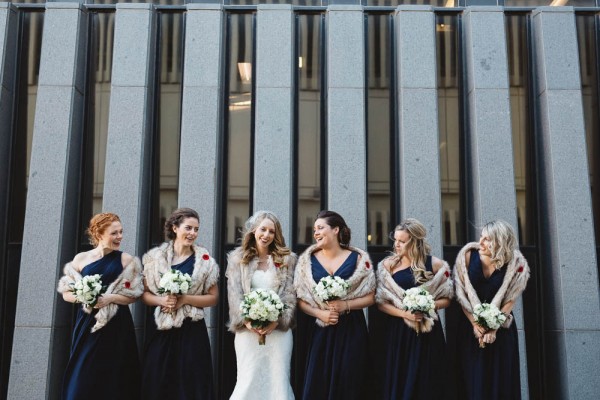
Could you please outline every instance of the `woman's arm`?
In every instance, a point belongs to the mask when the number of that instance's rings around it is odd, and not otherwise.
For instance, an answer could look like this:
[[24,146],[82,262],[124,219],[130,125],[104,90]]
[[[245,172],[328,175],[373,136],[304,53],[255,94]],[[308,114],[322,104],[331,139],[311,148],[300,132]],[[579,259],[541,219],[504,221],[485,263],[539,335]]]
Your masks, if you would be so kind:
[[99,297],[97,303],[94,308],[100,309],[112,303],[120,305],[128,305],[133,303],[138,299],[118,294],[104,294]]
[[152,293],[148,288],[144,278],[144,292],[141,297],[142,301],[145,305],[152,306],[159,306],[165,308],[169,308],[175,306],[177,302],[177,297],[174,295],[158,296]]
[[332,308],[328,310],[322,310],[318,308],[313,307],[303,300],[298,299],[298,305],[301,310],[306,314],[312,317],[317,318],[326,324],[333,324],[337,323],[339,316],[338,312]]
[[178,309],[182,306],[186,304],[196,307],[201,308],[217,306],[219,293],[218,291],[218,287],[215,283],[208,291],[207,294],[199,295],[181,295],[177,296],[177,302],[174,309]]
[[339,313],[347,313],[353,310],[357,310],[369,307],[375,303],[375,299],[374,292],[364,295],[364,296],[349,300],[337,300],[329,301],[328,303],[330,307],[335,309]]

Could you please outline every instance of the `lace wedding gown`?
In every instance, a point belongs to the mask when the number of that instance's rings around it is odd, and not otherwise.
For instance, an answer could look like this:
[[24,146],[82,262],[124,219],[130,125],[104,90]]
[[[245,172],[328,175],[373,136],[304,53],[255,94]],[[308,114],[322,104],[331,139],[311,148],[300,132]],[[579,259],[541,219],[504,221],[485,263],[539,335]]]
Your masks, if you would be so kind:
[[[237,380],[235,388],[230,400],[275,399],[279,400],[294,399],[294,395],[290,383],[290,368],[293,340],[291,330],[281,331],[277,329],[267,336],[265,345],[258,345],[259,336],[255,333],[247,330],[236,333],[234,344],[237,361]],[[276,289],[274,285],[276,274],[274,265],[272,263],[266,271],[256,270],[251,279],[251,289]]]

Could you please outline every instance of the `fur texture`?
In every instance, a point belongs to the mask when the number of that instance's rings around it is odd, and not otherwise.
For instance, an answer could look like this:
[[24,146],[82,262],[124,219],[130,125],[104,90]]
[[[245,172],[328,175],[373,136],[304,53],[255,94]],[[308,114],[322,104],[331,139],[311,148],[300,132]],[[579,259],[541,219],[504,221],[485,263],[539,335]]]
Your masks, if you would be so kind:
[[[138,298],[142,294],[144,289],[141,272],[142,270],[139,258],[135,257],[128,265],[124,267],[123,271],[108,287],[105,294],[116,294],[134,298]],[[57,291],[61,293],[72,291],[71,284],[73,284],[78,280],[82,279],[82,275],[73,267],[71,263],[67,263],[64,268],[64,275],[59,281]],[[119,305],[112,303],[100,309],[99,309],[95,316],[96,322],[90,331],[93,333],[105,326],[112,318],[117,313]],[[82,310],[88,314],[92,312],[92,309],[83,303]]]
[[[208,250],[200,246],[192,245],[195,256],[195,260],[194,267],[191,278],[192,281],[187,294],[192,295],[201,295],[206,294],[211,287],[218,283],[219,275],[219,268],[216,262],[209,254]],[[161,246],[151,249],[143,258],[144,272],[143,272],[147,288],[152,293],[158,296],[159,283],[162,275],[171,270],[171,261],[173,258],[173,241],[163,243]],[[175,327],[181,327],[185,318],[191,318],[194,322],[204,318],[204,312],[202,308],[194,307],[187,303],[173,313],[163,313],[160,307],[156,307],[154,313],[156,325],[159,330],[166,330]]]
[[[226,272],[228,293],[229,311],[230,320],[228,324],[229,330],[234,333],[242,331],[246,329],[239,307],[245,295],[251,291],[251,279],[258,266],[258,259],[254,258],[249,264],[245,265],[241,264],[242,256],[242,250],[239,246],[228,254],[228,263]],[[278,321],[277,330],[285,331],[293,327],[296,304],[296,297],[293,288],[293,281],[294,271],[297,259],[296,255],[292,253],[284,258],[284,262],[279,267],[275,266],[276,270],[276,291],[282,301],[287,307]],[[269,262],[272,262],[272,258],[269,258]]]
[[[527,282],[530,276],[530,269],[526,260],[519,250],[515,250],[514,255],[512,259],[505,268],[507,269],[502,285],[490,303],[496,305],[499,309],[508,302],[516,300],[526,288]],[[475,306],[481,303],[469,279],[468,270],[466,263],[466,254],[470,251],[478,251],[480,246],[478,242],[472,242],[463,247],[457,257],[453,277],[456,289],[456,298],[459,303],[467,312],[472,313]],[[502,327],[508,328],[512,322],[512,318],[508,318]]]
[[[319,249],[316,245],[312,245],[299,258],[294,277],[294,286],[298,298],[307,302],[310,306],[324,310],[328,308],[327,304],[314,295],[313,289],[318,284],[313,280],[311,261],[311,255]],[[350,285],[347,295],[340,300],[349,300],[361,297],[374,292],[376,287],[376,279],[373,266],[368,254],[364,251],[350,246],[349,250],[356,252],[360,255],[355,271],[348,281]],[[321,320],[315,319],[318,326],[325,326]]]
[[[379,263],[377,271],[377,290],[375,299],[378,304],[382,304],[389,303],[399,309],[403,310],[402,301],[405,294],[405,290],[396,284],[389,271],[384,265],[385,260]],[[433,296],[435,300],[442,298],[447,298],[451,299],[454,295],[453,284],[452,279],[450,279],[451,271],[449,265],[444,261],[442,266],[432,279],[421,285],[424,288]],[[438,318],[437,313],[434,318],[425,315],[423,320],[420,324],[420,332],[430,332]],[[404,319],[404,322],[413,329],[417,328],[415,322]]]

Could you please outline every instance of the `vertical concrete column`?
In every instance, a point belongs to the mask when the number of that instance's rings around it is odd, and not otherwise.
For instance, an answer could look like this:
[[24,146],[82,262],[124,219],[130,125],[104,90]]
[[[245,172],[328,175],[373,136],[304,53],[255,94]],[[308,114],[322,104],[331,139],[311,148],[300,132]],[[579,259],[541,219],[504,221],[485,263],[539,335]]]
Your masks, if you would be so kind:
[[255,210],[265,209],[274,211],[280,218],[286,239],[290,241],[292,236],[291,221],[292,214],[293,160],[292,148],[293,138],[293,82],[294,66],[293,62],[294,48],[294,35],[293,14],[291,5],[259,5],[257,18],[256,57],[256,91],[254,173],[254,192],[253,202]]
[[71,308],[56,293],[57,278],[62,271],[62,265],[73,257],[76,249],[77,212],[81,147],[83,124],[83,98],[87,43],[87,15],[79,3],[47,3],[42,42],[40,71],[29,177],[15,326],[8,394],[8,398],[21,399],[58,398],[69,349]]
[[[117,213],[122,221],[125,233],[123,250],[140,257],[147,250],[148,220],[150,201],[149,193],[151,164],[151,150],[154,85],[155,33],[156,29],[153,4],[137,3],[119,3],[116,8],[111,93],[110,99],[103,207],[105,211]],[[139,336],[144,320],[143,306],[138,302],[133,305],[134,320]]]
[[[221,134],[222,92],[223,11],[221,4],[188,4],[186,18],[184,73],[183,85],[179,180],[179,206],[190,207],[198,211],[200,219],[199,243],[207,248],[215,257],[220,251],[217,246],[220,227],[217,225],[219,204],[218,197],[220,181],[218,177],[219,153],[219,138]],[[217,315],[216,308],[206,309],[205,318],[209,332],[211,343],[216,343],[217,325]],[[213,360],[217,360],[215,350],[213,345]],[[224,264],[220,269],[224,271]]]
[[[488,221],[499,218],[509,222],[517,230],[516,196],[514,180],[514,168],[510,108],[510,101],[504,13],[502,7],[469,7],[463,16],[468,102],[467,143],[468,141],[469,181],[468,188],[471,226],[470,239],[479,239],[479,227]],[[513,310],[518,329],[522,396],[528,398],[527,362],[521,299],[519,299]]]
[[541,204],[540,212],[544,262],[543,284],[547,383],[547,393],[562,399],[595,399],[600,391],[600,381],[596,373],[600,367],[600,306],[594,234],[587,161],[584,150],[586,146],[575,18],[571,7],[541,7],[533,13],[533,34],[538,118]]
[[441,257],[443,253],[442,244],[441,219],[440,161],[439,145],[435,25],[435,16],[430,6],[399,6],[396,11],[395,22],[397,69],[397,81],[399,156],[400,160],[398,174],[399,178],[400,212],[401,219],[412,217],[419,219],[428,229],[428,239],[432,247],[433,254]]
[[352,244],[365,249],[367,244],[366,229],[367,225],[366,138],[365,103],[365,60],[363,7],[351,5],[334,5],[328,7],[327,16],[327,208],[341,213],[352,230]]

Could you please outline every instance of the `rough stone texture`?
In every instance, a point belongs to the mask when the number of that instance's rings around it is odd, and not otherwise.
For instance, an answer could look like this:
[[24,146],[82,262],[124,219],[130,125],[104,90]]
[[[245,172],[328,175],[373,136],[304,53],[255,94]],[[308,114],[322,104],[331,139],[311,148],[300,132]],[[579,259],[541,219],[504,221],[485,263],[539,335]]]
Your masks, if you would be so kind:
[[281,221],[284,235],[289,242],[292,234],[291,223],[292,212],[293,160],[292,148],[293,136],[293,59],[294,55],[293,16],[291,5],[270,5],[268,6],[259,6],[257,18],[256,61],[256,89],[254,165],[254,181],[253,206],[254,210],[266,209],[275,212]]
[[[468,192],[471,209],[470,221],[472,222],[470,238],[475,240],[479,238],[479,226],[491,220],[503,219],[517,229],[517,212],[514,177],[514,170],[506,44],[506,34],[502,9],[497,7],[491,8],[477,7],[467,9],[463,17],[466,69],[468,93],[468,127],[467,132],[469,168],[469,187]],[[528,387],[526,349],[523,330],[524,326],[521,300],[519,297],[513,310],[519,333],[521,389],[523,399],[528,399]]]
[[[198,211],[200,218],[200,229],[198,242],[207,248],[215,257],[220,251],[219,247],[217,218],[219,207],[218,197],[220,181],[218,177],[219,165],[219,138],[221,131],[221,88],[222,81],[221,72],[222,68],[221,61],[223,21],[223,13],[221,5],[202,4],[189,4],[186,19],[184,73],[182,104],[182,114],[178,200],[180,206],[190,207]],[[204,311],[213,353],[213,362],[216,362],[217,325],[217,309],[213,307]],[[221,265],[222,276],[224,273],[224,265]]]
[[[80,168],[79,164],[83,125],[83,97],[81,89],[85,70],[85,55],[87,43],[87,16],[78,3],[47,4],[42,42],[42,52],[27,197],[27,211],[25,219],[14,337],[8,392],[8,398],[57,398],[61,380],[56,378],[63,372],[67,360],[69,344],[70,308],[65,306],[56,292],[56,283],[63,264],[72,258],[75,252],[78,215],[71,210],[76,210]],[[60,78],[51,77],[56,71],[60,71]]]
[[540,213],[541,221],[543,260],[545,269],[543,287],[545,309],[546,337],[552,339],[545,347],[547,357],[554,362],[548,372],[547,381],[552,382],[552,390],[565,399],[582,399],[595,398],[600,389],[596,371],[600,368],[600,304],[587,158],[581,156],[581,149],[586,148],[574,12],[571,8],[552,8],[540,8],[533,15],[533,37],[538,87],[537,95],[539,122],[540,196],[545,199]]
[[398,215],[403,219],[410,217],[416,218],[424,224],[428,232],[428,240],[432,246],[432,253],[439,256],[443,253],[442,249],[440,176],[436,54],[435,29],[435,17],[430,7],[414,11],[400,7],[396,15],[396,30],[398,85],[398,109],[399,165],[398,174],[399,178],[400,208]]

